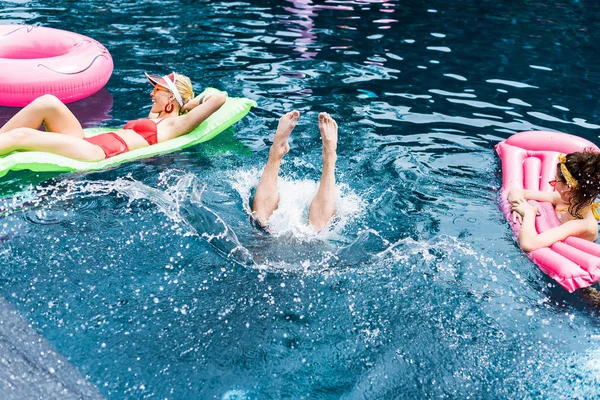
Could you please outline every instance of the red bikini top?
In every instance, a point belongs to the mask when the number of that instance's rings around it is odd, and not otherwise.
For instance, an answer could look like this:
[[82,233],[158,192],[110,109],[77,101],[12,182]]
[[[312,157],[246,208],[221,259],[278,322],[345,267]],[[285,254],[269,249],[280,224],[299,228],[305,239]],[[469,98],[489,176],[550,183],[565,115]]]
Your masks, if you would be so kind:
[[149,145],[153,145],[158,142],[157,133],[157,124],[163,120],[157,122],[147,119],[141,119],[137,120],[129,121],[122,129],[130,129],[136,132],[146,140]]

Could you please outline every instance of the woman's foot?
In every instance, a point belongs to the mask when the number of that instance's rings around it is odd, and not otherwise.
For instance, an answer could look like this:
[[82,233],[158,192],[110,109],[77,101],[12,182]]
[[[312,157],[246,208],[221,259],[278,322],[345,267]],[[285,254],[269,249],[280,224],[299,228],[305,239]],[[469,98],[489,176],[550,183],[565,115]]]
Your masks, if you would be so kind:
[[335,154],[337,149],[338,133],[338,127],[336,121],[327,113],[324,112],[319,114],[318,119],[319,128],[321,135],[323,146],[323,154]]
[[320,113],[318,117],[318,123],[323,145],[323,168],[318,190],[310,206],[308,219],[310,224],[315,230],[319,231],[325,228],[328,224],[330,220],[335,214],[335,194],[336,190],[335,181],[335,167],[337,156],[338,127],[336,121],[327,113]]
[[281,159],[284,155],[288,153],[290,149],[288,142],[289,137],[296,125],[300,114],[296,109],[287,113],[280,118],[279,122],[269,154],[269,158],[274,157],[277,159]]
[[282,157],[290,150],[288,140],[299,118],[299,111],[293,110],[280,118],[267,161],[257,187],[254,197],[252,207],[253,214],[257,221],[264,227],[268,226],[268,221],[275,209],[277,209],[279,200],[278,187],[278,175]]

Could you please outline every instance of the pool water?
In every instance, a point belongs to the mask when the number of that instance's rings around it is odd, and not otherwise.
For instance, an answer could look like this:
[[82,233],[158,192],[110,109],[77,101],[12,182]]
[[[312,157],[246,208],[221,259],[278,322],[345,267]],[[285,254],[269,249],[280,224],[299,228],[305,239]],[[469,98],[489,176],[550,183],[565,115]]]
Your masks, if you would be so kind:
[[[527,1],[217,1],[0,1],[0,24],[37,24],[79,32],[102,42],[112,54],[116,70],[104,91],[71,106],[86,126],[116,126],[149,113],[150,88],[143,73],[181,72],[191,77],[198,92],[207,85],[258,101],[259,106],[236,125],[206,144],[97,173],[48,175],[20,172],[3,177],[0,230],[0,294],[108,399],[451,398],[592,398],[600,396],[600,333],[598,305],[584,292],[568,293],[546,276],[520,251],[497,205],[501,166],[492,146],[516,132],[535,129],[564,131],[599,143],[600,113],[597,97],[600,80],[600,60],[597,56],[599,3],[587,0]],[[251,196],[264,164],[279,115],[296,108],[302,113],[282,168],[280,207],[273,217],[272,235],[255,227],[248,216]],[[321,146],[316,117],[328,111],[339,123],[337,215],[330,229],[315,235],[306,225],[307,208],[320,178]],[[0,121],[5,121],[17,110],[0,107]]]

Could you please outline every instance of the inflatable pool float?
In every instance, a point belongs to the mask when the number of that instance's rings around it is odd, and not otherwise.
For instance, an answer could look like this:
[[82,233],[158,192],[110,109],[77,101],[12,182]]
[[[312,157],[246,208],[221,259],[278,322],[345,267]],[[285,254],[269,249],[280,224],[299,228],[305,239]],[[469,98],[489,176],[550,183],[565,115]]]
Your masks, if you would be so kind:
[[[500,205],[504,215],[511,225],[514,233],[518,238],[520,224],[512,222],[511,207],[507,200],[508,192],[513,189],[526,189],[546,191],[554,191],[548,182],[554,180],[559,154],[581,151],[587,148],[598,150],[597,146],[589,141],[573,135],[556,132],[540,131],[529,131],[516,134],[496,145],[495,149],[502,161],[502,184]],[[538,265],[541,270],[570,292],[592,285],[600,279],[600,245],[580,238],[570,237],[547,248],[542,248],[528,253],[531,259]],[[538,233],[561,224],[551,203],[537,203],[541,213],[536,218],[535,225]]]
[[89,96],[101,89],[108,82],[113,70],[113,61],[107,49],[100,43],[88,37],[75,33],[57,29],[25,25],[0,25],[0,105],[22,107],[43,94],[53,94],[66,104]]
[[[252,100],[244,98],[228,98],[224,105],[190,133],[168,141],[130,151],[104,160],[93,162],[80,161],[66,157],[44,152],[14,152],[0,157],[0,178],[10,171],[27,170],[38,172],[68,172],[102,170],[130,161],[179,150],[211,139],[244,117],[256,103]],[[118,130],[122,128],[94,128],[85,130],[86,138],[103,132]],[[201,95],[219,91],[208,87]]]

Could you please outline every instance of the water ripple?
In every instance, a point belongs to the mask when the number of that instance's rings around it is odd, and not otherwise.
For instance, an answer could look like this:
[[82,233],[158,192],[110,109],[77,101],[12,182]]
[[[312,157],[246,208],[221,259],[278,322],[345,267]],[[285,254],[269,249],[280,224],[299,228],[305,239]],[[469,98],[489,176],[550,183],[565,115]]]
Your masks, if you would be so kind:
[[[0,252],[6,265],[0,270],[1,294],[102,390],[106,398],[293,398],[302,397],[359,398],[504,397],[508,398],[597,397],[597,313],[583,294],[567,294],[534,266],[519,249],[497,205],[500,166],[492,146],[515,132],[530,129],[564,130],[597,142],[598,61],[592,48],[599,40],[594,18],[600,10],[596,2],[494,2],[427,4],[417,1],[235,1],[213,2],[84,0],[68,3],[15,0],[1,3],[0,23],[45,25],[80,32],[105,43],[115,61],[115,71],[98,103],[81,103],[83,124],[113,126],[148,114],[149,86],[143,72],[179,71],[191,77],[197,92],[209,85],[257,100],[259,106],[231,129],[205,144],[167,156],[130,163],[110,171],[60,176],[23,171],[8,176],[0,184]],[[275,218],[276,236],[253,227],[248,216],[251,190],[265,161],[279,115],[294,108],[304,114],[292,136],[291,151],[282,165],[282,205]],[[304,209],[319,182],[322,146],[315,117],[320,110],[332,113],[340,127],[336,180],[340,189],[338,217],[329,231],[315,236],[306,230]],[[0,119],[7,120],[16,110],[0,108]]]

